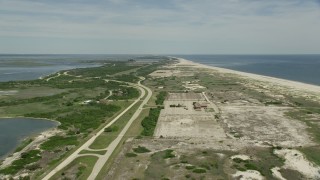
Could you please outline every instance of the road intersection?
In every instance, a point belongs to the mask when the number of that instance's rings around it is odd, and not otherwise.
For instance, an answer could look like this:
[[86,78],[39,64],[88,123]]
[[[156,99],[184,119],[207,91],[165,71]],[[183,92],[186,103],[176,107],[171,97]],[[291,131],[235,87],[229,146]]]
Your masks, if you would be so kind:
[[[141,92],[140,97],[136,99],[133,103],[117,116],[109,123],[92,137],[76,150],[44,177],[43,180],[48,180],[71,163],[73,161],[77,158],[83,156],[94,156],[98,157],[98,159],[94,166],[93,170],[88,178],[90,180],[94,180],[110,157],[113,152],[119,144],[126,133],[134,121],[139,116],[143,109],[143,106],[147,104],[152,95],[152,91],[147,87],[141,84],[142,78],[137,84],[129,83],[132,86],[136,86]],[[99,136],[104,132],[104,129],[110,127],[114,123],[137,103],[142,100],[145,95],[146,96],[136,112],[132,116],[128,122],[116,138],[111,143],[107,148],[103,149],[90,149],[89,147],[96,139]],[[104,155],[92,154],[81,154],[79,153],[84,150],[95,151],[107,150]]]

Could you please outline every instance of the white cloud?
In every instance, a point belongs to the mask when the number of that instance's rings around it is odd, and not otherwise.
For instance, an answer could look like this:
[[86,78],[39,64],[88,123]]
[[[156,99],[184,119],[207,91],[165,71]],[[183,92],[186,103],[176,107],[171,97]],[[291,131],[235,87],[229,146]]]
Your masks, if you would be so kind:
[[[299,49],[303,52],[310,50],[320,52],[319,45],[320,39],[316,32],[320,32],[320,20],[319,7],[316,1],[278,0],[261,1],[257,0],[201,0],[180,0],[170,1],[170,4],[148,3],[143,4],[138,1],[117,0],[101,1],[97,0],[91,1],[65,1],[61,2],[49,1],[0,0],[0,37],[22,38],[20,37],[47,38],[86,39],[105,39],[107,44],[109,39],[116,39],[137,43],[147,41],[154,42],[161,41],[176,42],[177,46],[179,41],[182,47],[178,48],[188,52],[213,53],[217,52],[226,53],[238,52],[249,53],[254,51],[284,53]],[[176,50],[166,46],[161,50]],[[154,52],[160,51],[158,45]],[[141,49],[146,48],[142,43]],[[0,47],[5,45],[0,43]],[[193,43],[193,45],[185,43]]]

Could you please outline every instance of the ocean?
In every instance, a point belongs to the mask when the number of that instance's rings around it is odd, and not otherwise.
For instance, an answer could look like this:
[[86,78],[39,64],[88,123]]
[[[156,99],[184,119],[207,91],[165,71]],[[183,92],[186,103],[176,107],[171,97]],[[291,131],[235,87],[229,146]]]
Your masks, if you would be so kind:
[[320,55],[171,55],[173,56],[182,58],[206,65],[220,67],[239,71],[274,77],[316,85],[320,85]]

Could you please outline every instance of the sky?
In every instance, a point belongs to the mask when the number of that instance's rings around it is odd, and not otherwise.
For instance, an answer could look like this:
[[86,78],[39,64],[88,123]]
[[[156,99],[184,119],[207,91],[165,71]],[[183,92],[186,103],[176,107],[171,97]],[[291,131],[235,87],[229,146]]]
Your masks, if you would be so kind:
[[320,54],[320,0],[0,0],[0,53],[11,53],[60,54],[203,54]]

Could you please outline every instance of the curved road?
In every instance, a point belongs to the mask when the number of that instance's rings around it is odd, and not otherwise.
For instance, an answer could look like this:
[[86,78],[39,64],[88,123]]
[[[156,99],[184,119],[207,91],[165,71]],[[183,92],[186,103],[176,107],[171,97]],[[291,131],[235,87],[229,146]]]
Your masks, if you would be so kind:
[[126,125],[122,130],[116,139],[107,147],[107,153],[100,158],[99,158],[94,167],[93,170],[88,178],[88,180],[94,180],[110,157],[113,152],[119,144],[121,140],[128,130],[136,118],[139,116],[143,109],[143,106],[148,103],[148,102],[152,95],[152,91],[148,88],[147,87],[140,84],[140,80],[138,83],[138,86],[146,89],[148,93],[146,98],[144,99],[142,103],[139,107],[137,111],[135,112]]
[[139,84],[135,84],[129,83],[129,84],[137,86],[140,89],[141,93],[140,97],[135,100],[132,104],[117,116],[109,123],[97,133],[87,141],[80,147],[57,166],[42,179],[44,180],[48,180],[58,172],[64,168],[78,157],[86,155],[87,154],[79,154],[82,150],[89,149],[89,146],[94,142],[96,138],[104,132],[104,129],[110,126],[137,103],[144,97],[146,93],[145,89],[146,89],[148,94],[141,104],[138,109],[133,115],[126,125],[122,130],[116,139],[106,148],[107,150],[106,154],[102,155],[97,155],[98,159],[99,158],[94,167],[93,170],[88,179],[95,179],[95,178],[98,174],[113,152],[120,142],[123,137],[126,133],[131,125],[138,116],[139,116],[143,109],[142,107],[148,102],[152,95],[152,91],[148,88],[140,84],[141,79],[138,83]]

